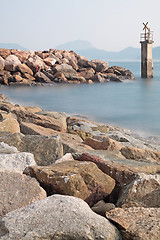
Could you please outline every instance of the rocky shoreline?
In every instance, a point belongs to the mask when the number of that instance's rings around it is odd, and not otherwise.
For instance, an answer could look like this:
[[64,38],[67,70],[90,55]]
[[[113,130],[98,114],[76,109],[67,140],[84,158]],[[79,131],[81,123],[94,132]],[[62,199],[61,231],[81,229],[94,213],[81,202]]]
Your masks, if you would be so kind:
[[129,79],[133,80],[135,78],[132,72],[122,67],[116,66],[109,67],[109,63],[104,61],[98,60],[94,60],[90,61],[86,58],[77,54],[73,51],[69,51],[61,50],[51,49],[47,51],[25,51],[13,49],[0,49],[0,84],[10,86],[27,86],[53,84],[63,83],[64,84],[70,84],[74,83],[78,84],[83,83],[89,83],[87,84],[110,82],[110,81],[121,82]]
[[118,240],[123,239],[142,240],[159,239],[160,219],[160,148],[159,144],[134,134],[129,130],[103,124],[72,116],[68,116],[64,113],[45,111],[37,107],[25,107],[12,103],[1,93],[0,98],[0,188],[0,239],[4,240],[23,239],[27,240],[36,239],[46,239],[64,240],[81,239]]

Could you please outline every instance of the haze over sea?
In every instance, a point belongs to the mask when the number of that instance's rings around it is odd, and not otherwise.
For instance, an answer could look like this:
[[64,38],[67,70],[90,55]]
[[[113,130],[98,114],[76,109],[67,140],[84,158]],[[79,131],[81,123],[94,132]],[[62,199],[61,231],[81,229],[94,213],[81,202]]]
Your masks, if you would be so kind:
[[110,62],[110,66],[116,65],[124,67],[132,71],[136,78],[136,80],[130,80],[123,83],[115,82],[111,82],[102,84],[86,85],[88,84],[74,85],[57,85],[46,87],[10,87],[0,86],[0,92],[6,95],[12,102],[28,106],[38,106],[45,110],[59,111],[59,112],[63,111],[69,114],[76,114],[87,115],[91,119],[129,129],[143,136],[155,136],[160,137],[160,62],[154,62],[154,79],[140,79],[140,61],[130,62],[126,62]]

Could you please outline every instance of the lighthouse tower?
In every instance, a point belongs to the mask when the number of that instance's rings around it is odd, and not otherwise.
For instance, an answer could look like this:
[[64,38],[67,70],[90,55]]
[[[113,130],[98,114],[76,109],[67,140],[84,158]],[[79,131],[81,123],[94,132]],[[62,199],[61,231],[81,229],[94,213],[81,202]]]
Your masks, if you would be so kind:
[[153,78],[153,67],[152,50],[152,43],[154,42],[153,39],[153,33],[147,25],[148,25],[148,21],[145,25],[145,23],[143,23],[144,27],[143,28],[144,32],[140,34],[141,51],[141,77],[144,78]]

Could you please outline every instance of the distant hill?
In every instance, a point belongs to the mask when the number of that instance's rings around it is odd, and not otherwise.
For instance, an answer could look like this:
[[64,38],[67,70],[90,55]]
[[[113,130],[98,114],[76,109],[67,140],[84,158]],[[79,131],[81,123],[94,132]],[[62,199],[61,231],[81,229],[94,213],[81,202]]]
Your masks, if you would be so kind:
[[[92,44],[87,41],[84,41],[78,40],[76,41],[68,42],[64,44],[57,46],[56,49],[68,50],[72,50],[79,54],[84,56],[91,60],[92,59],[99,59],[107,61],[123,60],[140,60],[141,53],[139,48],[128,47],[118,52],[104,50],[95,48]],[[154,48],[153,49],[153,59],[160,60],[160,47],[156,47]]]
[[0,43],[0,48],[13,49],[17,49],[26,51],[29,50],[24,47],[18,44],[14,43]]

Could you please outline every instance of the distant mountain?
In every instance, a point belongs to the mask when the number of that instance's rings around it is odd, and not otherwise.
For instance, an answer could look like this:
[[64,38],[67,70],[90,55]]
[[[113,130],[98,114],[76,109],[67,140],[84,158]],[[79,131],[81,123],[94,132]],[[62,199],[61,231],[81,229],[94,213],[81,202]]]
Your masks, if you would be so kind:
[[14,43],[0,43],[0,48],[13,49],[17,49],[26,51],[29,50],[24,47],[18,44]]
[[[141,52],[140,48],[138,48],[128,47],[118,52],[104,50],[95,48],[92,44],[87,41],[84,41],[79,40],[71,42],[70,42],[57,46],[56,49],[67,50],[72,50],[79,54],[84,56],[91,60],[92,59],[99,59],[107,61],[124,60],[140,60]],[[153,50],[153,59],[160,60],[160,47],[154,47]]]

